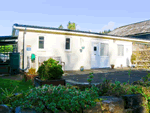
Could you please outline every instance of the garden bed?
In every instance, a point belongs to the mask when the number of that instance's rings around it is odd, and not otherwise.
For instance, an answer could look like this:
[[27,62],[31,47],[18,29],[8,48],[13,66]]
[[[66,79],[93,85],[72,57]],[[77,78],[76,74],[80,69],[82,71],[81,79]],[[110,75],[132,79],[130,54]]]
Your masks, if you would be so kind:
[[51,84],[55,86],[58,86],[60,83],[60,85],[64,85],[65,87],[66,83],[65,79],[52,80],[48,80],[42,81],[39,77],[35,77],[34,80],[34,86],[36,87],[41,86],[46,84],[51,85]]

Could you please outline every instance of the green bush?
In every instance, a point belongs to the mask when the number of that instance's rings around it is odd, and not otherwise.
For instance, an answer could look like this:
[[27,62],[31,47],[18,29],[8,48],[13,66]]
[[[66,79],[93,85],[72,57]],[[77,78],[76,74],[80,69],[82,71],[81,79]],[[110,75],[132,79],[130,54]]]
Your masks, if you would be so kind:
[[131,63],[134,64],[134,62],[136,59],[136,55],[134,54],[132,54],[131,59]]
[[44,80],[50,80],[61,79],[63,73],[64,73],[62,69],[62,66],[59,64],[58,63],[60,62],[55,60],[51,58],[46,61],[44,61],[44,62],[39,68],[37,72],[38,72],[40,78]]
[[139,93],[138,91],[141,87],[137,85],[133,86],[135,85],[130,85],[126,83],[121,84],[119,81],[115,81],[115,83],[111,83],[111,80],[107,80],[105,79],[102,84],[100,84],[96,86],[98,89],[98,95],[101,96],[116,96],[118,97],[129,94],[135,94]]

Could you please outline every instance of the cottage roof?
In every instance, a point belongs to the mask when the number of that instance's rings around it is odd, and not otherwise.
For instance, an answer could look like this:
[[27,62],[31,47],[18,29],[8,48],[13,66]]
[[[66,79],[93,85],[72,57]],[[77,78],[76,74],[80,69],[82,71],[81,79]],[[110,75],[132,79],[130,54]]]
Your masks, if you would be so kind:
[[[135,37],[130,38],[132,37],[118,36],[110,34],[105,34],[93,32],[83,31],[76,30],[62,29],[50,27],[45,27],[39,26],[27,25],[17,24],[17,23],[12,26],[16,29],[17,28],[18,29],[22,29],[23,28],[24,29],[26,28],[29,29],[27,28],[36,29],[42,30],[41,29],[45,30],[43,29],[47,30],[51,30],[63,32],[67,32],[71,34],[74,33],[81,34],[90,35],[102,37],[108,38],[111,39],[109,38],[114,39],[126,40],[130,41],[128,40],[133,41],[137,41],[148,42],[146,41],[148,40],[140,39],[139,39]],[[149,39],[148,41],[149,42]]]
[[120,28],[117,28],[111,32],[107,34],[109,35],[124,36],[129,36],[133,35],[140,34],[150,33],[150,20],[145,20],[147,21],[143,21],[131,24],[119,27]]

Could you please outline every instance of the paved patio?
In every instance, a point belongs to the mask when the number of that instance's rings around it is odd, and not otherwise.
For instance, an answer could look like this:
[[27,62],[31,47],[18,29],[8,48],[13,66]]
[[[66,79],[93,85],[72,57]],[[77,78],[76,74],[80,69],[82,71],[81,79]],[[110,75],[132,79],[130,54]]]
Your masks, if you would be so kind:
[[[67,80],[68,83],[72,84],[74,80],[74,84],[78,83],[76,82],[83,83],[88,83],[87,81],[87,77],[88,77],[90,72],[93,72],[94,73],[94,77],[92,83],[102,83],[103,79],[105,78],[109,80],[112,80],[112,83],[115,83],[115,80],[122,82],[120,83],[127,82],[130,78],[130,82],[128,83],[132,83],[133,82],[141,79],[141,77],[145,77],[147,75],[147,71],[143,69],[136,69],[132,68],[131,70],[130,77],[129,79],[128,70],[131,68],[122,68],[124,69],[118,68],[120,69],[95,69],[88,71],[83,72],[79,71],[74,71],[66,73],[67,74],[68,74],[67,76],[63,76],[63,78]],[[148,72],[150,73],[150,69]]]

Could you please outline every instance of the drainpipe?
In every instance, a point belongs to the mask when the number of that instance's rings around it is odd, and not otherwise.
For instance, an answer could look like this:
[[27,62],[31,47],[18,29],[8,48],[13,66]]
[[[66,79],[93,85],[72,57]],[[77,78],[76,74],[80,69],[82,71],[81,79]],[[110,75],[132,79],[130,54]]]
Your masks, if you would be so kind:
[[27,57],[27,67],[24,69],[19,68],[20,70],[24,72],[25,71],[30,68],[30,64],[29,61],[30,59],[28,55]]
[[23,35],[23,70],[24,68],[24,44],[25,38],[24,40],[26,32],[26,27]]
[[29,60],[29,55],[27,58],[27,66],[24,70],[24,44],[25,40],[26,28],[25,29],[23,36],[23,69],[19,68],[20,70],[24,72],[26,70],[30,67]]

